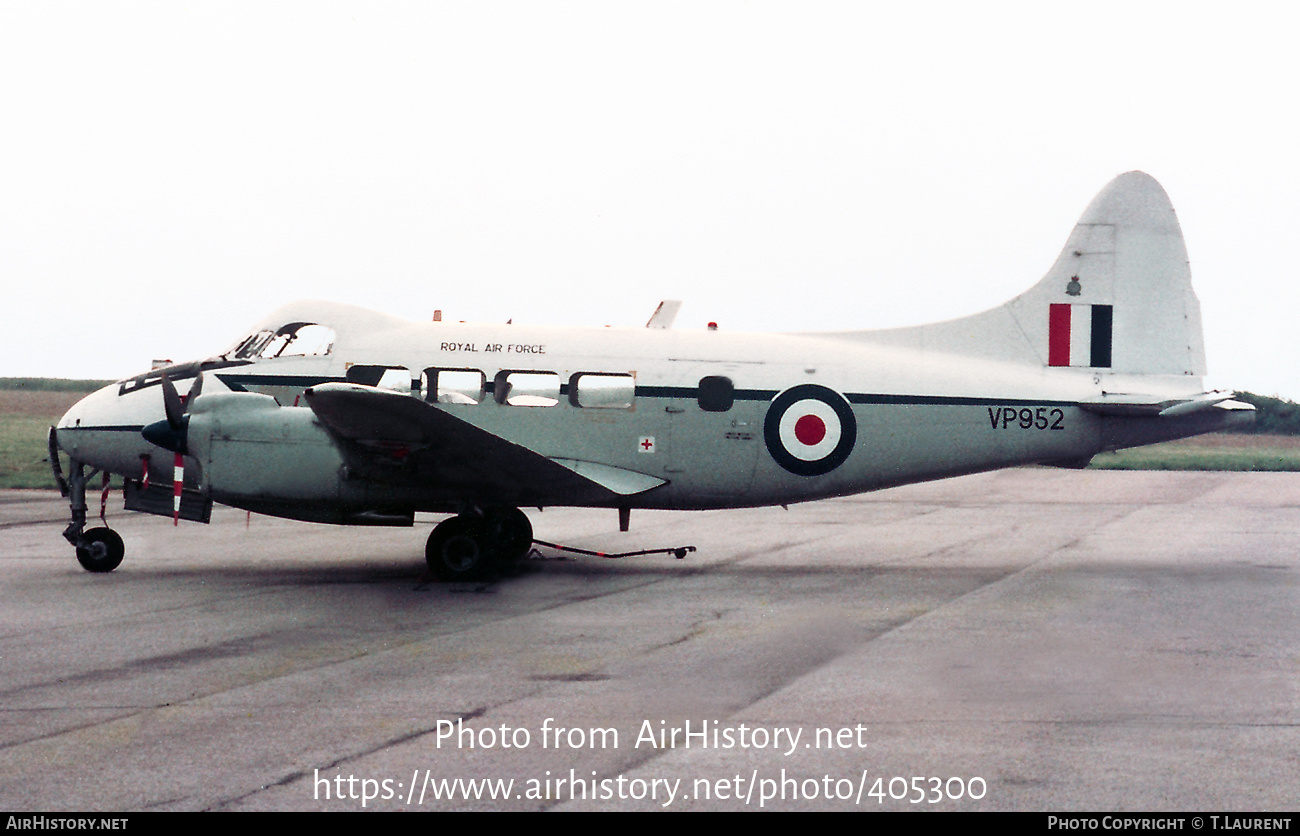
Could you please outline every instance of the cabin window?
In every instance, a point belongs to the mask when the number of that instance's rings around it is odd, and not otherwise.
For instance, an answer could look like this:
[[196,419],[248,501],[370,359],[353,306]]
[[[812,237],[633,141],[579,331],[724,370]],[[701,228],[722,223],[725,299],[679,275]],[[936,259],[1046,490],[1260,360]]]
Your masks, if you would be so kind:
[[419,384],[414,382],[410,372],[406,367],[354,364],[347,369],[346,378],[348,382],[385,389],[410,395]]
[[482,371],[467,369],[447,369],[431,368],[425,370],[421,379],[421,390],[423,399],[427,402],[465,404],[477,404],[483,401],[485,389],[485,376]]
[[571,376],[568,393],[570,404],[576,407],[588,408],[629,409],[633,406],[635,390],[634,377],[629,374],[597,373],[578,373]]
[[731,409],[734,404],[734,385],[729,378],[721,376],[706,376],[699,381],[698,394],[698,404],[703,411],[712,412],[725,412]]
[[514,371],[503,371],[495,377],[494,395],[497,403],[515,406],[553,406],[559,403],[560,385],[559,374],[550,372]]
[[263,330],[244,338],[225,354],[233,359],[268,359],[295,356],[323,356],[331,352],[335,338],[334,329],[315,323],[298,322],[287,324],[276,331]]

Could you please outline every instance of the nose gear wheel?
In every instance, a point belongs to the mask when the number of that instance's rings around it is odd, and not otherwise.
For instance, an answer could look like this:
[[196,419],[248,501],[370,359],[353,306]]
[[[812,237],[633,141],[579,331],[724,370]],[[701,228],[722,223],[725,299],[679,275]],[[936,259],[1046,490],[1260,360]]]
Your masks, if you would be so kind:
[[101,527],[84,532],[76,546],[76,556],[82,567],[88,571],[98,573],[110,572],[119,566],[123,559],[125,549],[123,540],[114,530]]

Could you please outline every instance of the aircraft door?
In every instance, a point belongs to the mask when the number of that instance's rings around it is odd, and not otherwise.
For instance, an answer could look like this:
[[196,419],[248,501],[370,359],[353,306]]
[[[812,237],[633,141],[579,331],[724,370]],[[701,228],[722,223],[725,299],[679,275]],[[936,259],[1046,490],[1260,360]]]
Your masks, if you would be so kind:
[[734,384],[728,376],[709,375],[701,377],[692,398],[684,397],[673,399],[666,408],[670,418],[670,462],[666,474],[686,492],[707,501],[709,497],[734,497],[746,495],[750,490],[762,436],[760,417],[761,405],[736,399]]

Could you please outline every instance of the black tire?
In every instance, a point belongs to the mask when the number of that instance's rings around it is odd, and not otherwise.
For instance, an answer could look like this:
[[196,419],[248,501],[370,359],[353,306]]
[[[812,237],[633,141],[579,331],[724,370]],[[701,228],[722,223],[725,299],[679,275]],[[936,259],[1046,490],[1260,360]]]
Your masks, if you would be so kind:
[[101,573],[111,572],[119,566],[123,559],[125,550],[124,543],[120,536],[111,529],[100,527],[83,533],[76,548],[76,554],[78,561],[84,569],[90,572]]
[[494,567],[484,526],[481,520],[467,516],[456,516],[448,519],[437,525],[431,533],[426,546],[426,560],[432,572],[442,581],[470,581],[483,579],[488,576]]
[[485,518],[493,557],[504,569],[514,569],[528,554],[533,542],[533,529],[527,515],[517,508],[509,507],[501,507],[492,510]]

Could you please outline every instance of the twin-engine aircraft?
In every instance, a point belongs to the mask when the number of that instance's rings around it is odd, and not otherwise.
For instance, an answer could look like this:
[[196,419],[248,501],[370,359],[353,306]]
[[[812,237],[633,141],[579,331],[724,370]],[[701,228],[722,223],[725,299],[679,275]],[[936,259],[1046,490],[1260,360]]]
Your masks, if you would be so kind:
[[[96,475],[123,474],[126,508],[207,523],[213,502],[296,520],[353,525],[411,525],[416,511],[452,513],[427,538],[427,563],[444,580],[483,578],[527,554],[533,530],[521,507],[580,506],[617,508],[624,531],[632,508],[703,509],[788,504],[1034,462],[1082,468],[1095,453],[1199,434],[1249,422],[1252,408],[1223,391],[1203,392],[1205,366],[1201,322],[1180,227],[1164,190],[1147,174],[1132,171],[1113,180],[1089,205],[1056,262],[1037,285],[998,308],[962,319],[894,330],[765,335],[671,329],[677,303],[662,304],[645,328],[565,328],[411,321],[326,302],[301,302],[278,310],[219,357],[147,371],[104,388],[79,401],[50,432],[51,460],[73,513],[66,535],[87,571],[110,572],[123,560],[123,540],[107,527],[87,529],[86,487]],[[59,464],[59,449],[71,458],[66,480]]]

